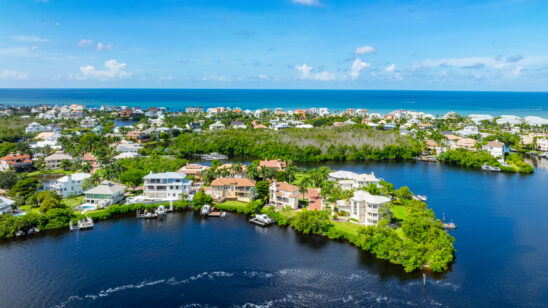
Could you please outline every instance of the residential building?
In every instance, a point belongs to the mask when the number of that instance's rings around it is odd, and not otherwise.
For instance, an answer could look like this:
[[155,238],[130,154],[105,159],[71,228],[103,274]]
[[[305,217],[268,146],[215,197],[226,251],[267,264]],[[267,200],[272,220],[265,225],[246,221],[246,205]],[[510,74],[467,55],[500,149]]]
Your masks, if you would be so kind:
[[186,107],[185,111],[188,113],[202,113],[204,110],[204,108],[202,107]]
[[242,129],[246,129],[246,126],[244,122],[240,121],[233,121],[231,124],[232,127],[235,128]]
[[186,165],[180,168],[177,172],[180,173],[184,174],[187,176],[194,176],[194,178],[198,181],[202,180],[201,179],[201,172],[210,168],[209,166],[206,166],[198,164],[191,164],[187,163]]
[[476,126],[470,125],[472,126],[467,126],[460,130],[456,132],[458,134],[462,136],[462,137],[466,137],[479,134],[479,130],[477,126]]
[[357,222],[358,224],[369,225],[375,225],[379,222],[382,217],[382,214],[379,210],[382,205],[391,202],[389,198],[382,196],[373,195],[368,192],[359,190],[354,192],[354,196],[350,200],[351,209],[350,214],[351,221]]
[[116,151],[123,153],[135,153],[137,154],[140,149],[142,149],[143,146],[141,144],[133,143],[120,143],[122,144],[118,144],[116,148]]
[[258,170],[259,169],[263,167],[269,168],[273,168],[277,170],[278,171],[285,171],[286,166],[286,162],[279,159],[274,160],[270,160],[264,159],[266,160],[260,161]]
[[245,178],[220,178],[215,180],[211,183],[212,191],[212,196],[214,200],[218,202],[222,202],[226,200],[236,200],[246,202],[252,201],[249,195],[249,191],[251,187],[255,187],[256,181]]
[[299,204],[299,187],[285,182],[277,182],[275,179],[269,187],[269,194],[270,204],[280,209],[288,207],[292,209],[297,209]]
[[151,142],[150,135],[144,132],[138,131],[130,131],[126,134],[126,138],[131,140],[135,140],[136,142],[140,144],[143,143]]
[[378,186],[380,186],[380,183],[379,185],[381,179],[377,178],[374,174],[374,172],[371,172],[371,174],[365,174],[367,173],[356,175],[353,179],[353,188],[358,189],[362,187],[366,187],[371,184]]
[[219,121],[218,121],[214,123],[209,126],[209,129],[212,130],[221,130],[225,129],[225,125]]
[[151,172],[143,178],[144,182],[144,195],[146,199],[159,200],[179,200],[186,194],[190,194],[192,186],[192,181],[185,179],[185,175],[181,173],[175,172],[153,173]]
[[27,134],[30,133],[35,133],[45,131],[45,127],[38,123],[34,122],[32,123],[31,123],[26,127],[25,131]]
[[5,197],[1,196],[0,197],[0,215],[8,214],[12,212],[15,201]]
[[236,170],[238,169],[236,164],[227,163],[220,166],[215,170],[222,174],[223,172],[227,175],[223,177],[239,178],[243,178],[246,177],[247,171],[247,166],[243,164],[240,164],[240,170]]
[[455,148],[462,148],[467,149],[473,151],[475,151],[475,147],[477,143],[477,141],[471,138],[462,138],[457,141],[454,147]]
[[22,171],[31,169],[33,167],[33,163],[29,154],[23,154],[19,151],[15,153],[13,152],[1,158],[0,159],[0,171],[6,171],[10,169],[17,171]]
[[537,138],[536,145],[537,150],[540,151],[548,151],[548,138]]
[[444,152],[445,148],[440,145],[436,142],[432,140],[426,140],[426,148],[429,150],[433,151],[435,155],[439,155],[440,153]]
[[72,156],[69,155],[61,152],[58,152],[54,154],[46,157],[45,160],[47,170],[48,169],[56,169],[60,168],[62,161],[66,160],[71,161],[73,160]]
[[97,205],[101,207],[106,207],[112,204],[116,204],[124,199],[124,194],[126,190],[126,186],[108,181],[104,181],[99,185],[84,192],[85,195],[83,203],[88,204]]
[[502,158],[504,154],[504,144],[498,141],[499,140],[489,141],[486,145],[483,146],[483,150],[484,150],[490,153],[493,157],[498,158]]
[[83,194],[82,183],[85,179],[91,178],[91,174],[85,173],[75,173],[70,175],[67,175],[57,180],[50,185],[48,189],[56,192],[64,198],[71,196],[79,196]]

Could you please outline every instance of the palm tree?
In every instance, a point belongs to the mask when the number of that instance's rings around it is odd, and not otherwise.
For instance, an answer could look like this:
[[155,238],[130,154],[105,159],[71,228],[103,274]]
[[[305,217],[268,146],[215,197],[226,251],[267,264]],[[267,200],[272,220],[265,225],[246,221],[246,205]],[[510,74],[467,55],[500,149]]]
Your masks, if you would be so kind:
[[327,166],[323,166],[319,168],[318,172],[321,179],[320,181],[324,181],[328,179],[329,178],[329,174],[331,171]]
[[305,197],[305,193],[306,193],[308,189],[308,184],[303,181],[302,180],[299,184],[299,191],[302,195],[303,200]]
[[296,172],[298,172],[298,168],[292,163],[288,163],[286,167],[285,171],[288,177],[289,183],[293,182],[292,181],[293,176],[294,177]]
[[249,179],[254,179],[258,177],[258,172],[257,167],[256,165],[252,163],[247,168],[247,170],[246,174]]

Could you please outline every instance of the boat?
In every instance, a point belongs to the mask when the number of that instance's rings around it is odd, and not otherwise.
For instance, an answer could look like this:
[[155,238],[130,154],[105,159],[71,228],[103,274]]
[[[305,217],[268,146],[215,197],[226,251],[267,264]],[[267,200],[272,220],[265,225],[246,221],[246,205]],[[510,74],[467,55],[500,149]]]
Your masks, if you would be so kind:
[[209,214],[211,210],[211,206],[206,204],[207,205],[203,205],[201,209],[201,215],[207,215]]
[[88,217],[85,218],[81,220],[78,220],[76,225],[75,226],[71,220],[69,224],[69,228],[72,232],[72,230],[84,230],[91,229],[94,227],[94,223],[92,218]]
[[250,222],[263,227],[271,224],[275,221],[265,214],[257,214],[257,215],[249,220]]
[[155,213],[158,215],[163,215],[167,214],[167,211],[163,205],[160,205],[157,209]]
[[140,211],[137,212],[137,218],[149,219],[153,219],[158,217],[158,214],[149,210],[145,210],[144,213],[140,213]]
[[452,230],[456,229],[457,227],[455,223],[451,222],[452,223],[442,223],[442,227],[445,229]]
[[425,203],[427,202],[427,197],[424,195],[418,195],[416,196],[417,200],[418,200],[422,202],[426,202]]
[[498,167],[491,166],[486,163],[481,166],[481,167],[483,171],[499,172],[502,170]]

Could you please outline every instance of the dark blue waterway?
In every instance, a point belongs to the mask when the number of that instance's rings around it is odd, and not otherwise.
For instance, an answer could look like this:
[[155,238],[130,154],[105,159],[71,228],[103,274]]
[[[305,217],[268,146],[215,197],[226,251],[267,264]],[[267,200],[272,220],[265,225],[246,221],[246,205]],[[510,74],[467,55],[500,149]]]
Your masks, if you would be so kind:
[[493,174],[422,163],[367,164],[331,163],[330,167],[358,172],[374,170],[376,175],[398,185],[409,185],[414,192],[428,195],[430,205],[439,216],[444,212],[448,219],[454,219],[459,228],[453,233],[456,239],[457,258],[449,273],[428,277],[426,288],[422,287],[420,274],[405,274],[400,267],[382,262],[350,245],[313,236],[299,235],[290,229],[274,226],[264,229],[249,224],[244,217],[237,215],[224,219],[203,219],[191,213],[170,214],[165,220],[141,221],[129,217],[97,223],[94,231],[44,234],[33,238],[0,243],[0,307],[46,307],[58,305],[67,307],[138,306],[242,306],[246,304],[281,306],[345,307],[350,306],[521,306],[542,307],[548,300],[548,223],[548,161],[544,160],[535,174],[529,176]]
[[372,91],[350,90],[224,90],[202,89],[0,89],[0,104],[32,105],[39,104],[83,104],[89,107],[98,107],[105,104],[147,107],[166,107],[172,110],[181,110],[188,106],[216,107],[221,106],[248,109],[277,108],[292,109],[318,107],[325,107],[333,111],[349,108],[365,108],[371,111],[384,113],[397,109],[406,109],[437,114],[443,114],[452,110],[461,114],[480,113],[496,116],[510,114],[521,116],[533,115],[548,117],[548,93],[506,92],[469,92],[435,91]]

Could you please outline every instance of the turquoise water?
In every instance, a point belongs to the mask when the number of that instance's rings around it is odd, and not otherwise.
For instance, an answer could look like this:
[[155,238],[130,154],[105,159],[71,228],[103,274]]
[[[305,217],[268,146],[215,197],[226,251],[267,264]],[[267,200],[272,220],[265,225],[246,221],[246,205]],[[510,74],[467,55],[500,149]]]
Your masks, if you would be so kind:
[[548,117],[548,93],[542,92],[465,92],[443,91],[371,91],[349,90],[223,90],[201,89],[0,89],[0,104],[30,105],[41,104],[84,104],[90,107],[98,107],[102,105],[119,105],[147,107],[166,107],[172,110],[181,110],[188,106],[216,107],[220,106],[255,110],[261,108],[275,108],[292,109],[318,107],[325,107],[333,111],[349,108],[364,108],[370,111],[383,113],[398,109],[404,109],[428,112],[435,115],[453,111],[466,115],[473,113],[489,114],[496,116],[507,114],[522,116],[532,115]]

